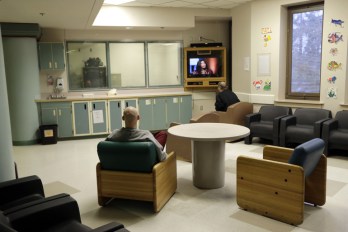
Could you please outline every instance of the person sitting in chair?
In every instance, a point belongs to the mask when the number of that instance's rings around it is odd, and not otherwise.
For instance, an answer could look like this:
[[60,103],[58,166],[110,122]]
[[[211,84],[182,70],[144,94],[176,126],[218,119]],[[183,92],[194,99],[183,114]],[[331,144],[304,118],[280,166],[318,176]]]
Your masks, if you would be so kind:
[[156,150],[159,162],[166,159],[167,155],[163,149],[166,143],[167,135],[166,131],[161,131],[153,135],[150,131],[146,130],[137,129],[137,123],[140,118],[138,111],[136,108],[130,106],[124,109],[122,118],[125,122],[125,127],[119,129],[115,129],[106,139],[106,141],[115,141],[119,142],[134,141],[149,141],[153,142],[156,146]]
[[216,111],[223,111],[225,112],[229,106],[238,102],[240,102],[240,101],[236,94],[228,89],[228,88],[225,82],[219,82],[218,85],[218,95],[217,93],[216,98],[215,107]]

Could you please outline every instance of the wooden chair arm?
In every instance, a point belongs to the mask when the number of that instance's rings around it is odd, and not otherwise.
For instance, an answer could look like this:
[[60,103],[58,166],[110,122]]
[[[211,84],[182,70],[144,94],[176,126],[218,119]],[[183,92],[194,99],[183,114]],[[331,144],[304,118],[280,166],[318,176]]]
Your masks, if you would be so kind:
[[277,220],[296,225],[302,223],[303,219],[305,182],[303,168],[298,166],[270,160],[257,159],[243,156],[239,156],[237,159],[237,204],[242,208]]
[[274,146],[270,145],[266,145],[263,150],[263,159],[281,162],[286,163],[288,163],[288,161],[291,155],[292,155],[293,149],[289,148]]

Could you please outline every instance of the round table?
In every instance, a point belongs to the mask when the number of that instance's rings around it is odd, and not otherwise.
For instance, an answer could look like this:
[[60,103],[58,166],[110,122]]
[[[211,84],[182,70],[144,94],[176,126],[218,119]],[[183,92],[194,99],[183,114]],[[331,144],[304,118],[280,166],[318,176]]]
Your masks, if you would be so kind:
[[191,123],[187,124],[183,124],[172,127],[168,129],[168,133],[177,136],[191,139],[193,171],[193,183],[196,187],[206,189],[214,189],[223,187],[225,182],[225,140],[234,140],[243,138],[249,135],[250,131],[247,127],[233,124],[219,123]]

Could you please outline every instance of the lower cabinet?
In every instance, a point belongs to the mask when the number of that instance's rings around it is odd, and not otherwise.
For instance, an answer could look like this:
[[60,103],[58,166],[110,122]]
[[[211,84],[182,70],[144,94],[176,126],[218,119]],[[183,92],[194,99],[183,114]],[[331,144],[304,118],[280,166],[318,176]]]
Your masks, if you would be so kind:
[[73,114],[73,122],[74,122],[73,126],[74,136],[78,136],[96,134],[103,134],[108,133],[108,128],[107,107],[107,103],[106,99],[101,101],[86,101],[72,102]]
[[139,111],[140,115],[139,128],[145,130],[158,130],[165,129],[166,127],[166,98],[162,97],[158,97],[154,98],[143,98],[139,99]]
[[66,102],[40,102],[41,125],[58,124],[58,138],[78,136],[85,136],[111,133],[113,130],[118,129],[124,126],[122,118],[123,111],[126,107],[131,106],[139,109],[140,119],[138,127],[145,130],[163,130],[168,128],[171,122],[188,123],[192,116],[192,95],[172,96],[146,97],[126,99],[98,100],[93,100]]
[[74,136],[73,135],[72,124],[72,115],[71,102],[61,102],[57,103],[41,103],[41,125],[49,125],[56,124],[58,125],[58,129],[57,133],[59,138],[70,137]]

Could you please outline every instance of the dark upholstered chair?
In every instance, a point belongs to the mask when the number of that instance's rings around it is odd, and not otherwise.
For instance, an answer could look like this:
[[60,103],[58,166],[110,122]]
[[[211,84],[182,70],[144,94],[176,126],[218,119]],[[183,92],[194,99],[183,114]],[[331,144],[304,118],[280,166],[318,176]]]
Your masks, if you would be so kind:
[[326,200],[327,159],[323,152],[325,144],[323,140],[316,138],[300,145],[294,149],[267,145],[263,151],[263,159],[259,159],[243,156],[237,157],[237,204],[243,209],[290,224],[297,225],[302,223],[304,218],[304,202],[321,206],[325,204]]
[[98,163],[96,168],[97,178],[98,200],[99,205],[104,206],[114,198],[118,198],[153,202],[153,207],[155,212],[159,212],[169,200],[175,192],[177,188],[177,179],[176,158],[174,153],[169,153],[167,159],[161,162],[157,162],[157,156],[155,146],[152,142],[122,142],[100,141],[97,148],[100,162]]
[[314,138],[321,138],[322,126],[323,122],[333,117],[330,110],[322,109],[300,108],[295,111],[293,115],[285,117],[281,119],[280,127],[279,140],[279,145],[284,147],[289,146],[297,145],[305,142],[310,140]]
[[337,111],[335,118],[324,122],[323,125],[322,134],[322,138],[325,142],[326,146],[325,147],[324,154],[328,156],[329,156],[330,150],[336,149],[339,150],[348,150],[348,110]]
[[245,144],[252,144],[252,137],[258,137],[269,140],[273,141],[273,145],[279,145],[279,137],[280,119],[284,117],[292,114],[292,111],[290,107],[278,106],[268,105],[270,106],[261,106],[261,107],[258,113],[248,114],[246,117],[246,124],[245,126],[249,128],[250,132],[249,136],[245,137]]
[[114,231],[123,232],[127,231],[122,224],[114,222],[104,225],[95,229],[93,229],[81,223],[79,208],[77,203],[73,198],[68,195],[66,195],[58,199],[49,200],[47,198],[39,203],[31,204],[32,205],[26,204],[20,207],[13,208],[4,211],[0,211],[0,232],[24,232],[28,231],[43,232],[55,231],[56,232],[85,232],[89,231],[100,232],[109,232]]
[[41,179],[37,176],[27,176],[29,177],[24,177],[17,179],[6,181],[0,183],[0,210],[5,210],[22,204],[41,199],[44,199],[45,197],[44,191]]

